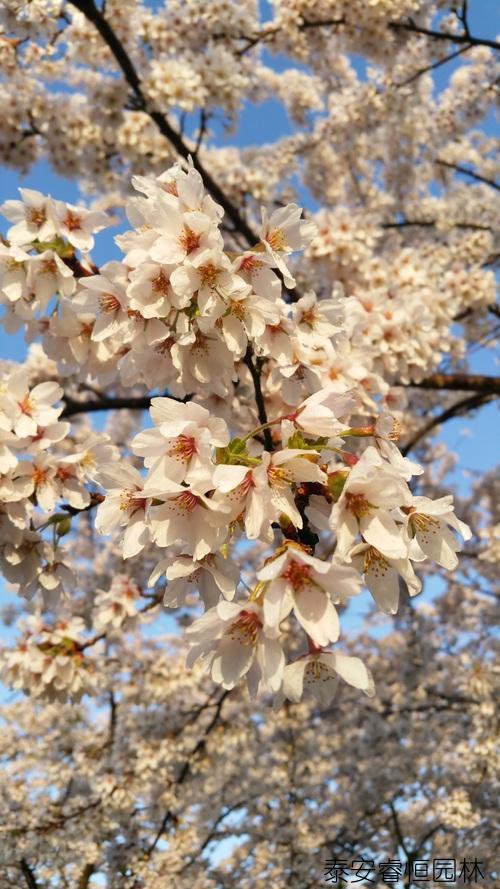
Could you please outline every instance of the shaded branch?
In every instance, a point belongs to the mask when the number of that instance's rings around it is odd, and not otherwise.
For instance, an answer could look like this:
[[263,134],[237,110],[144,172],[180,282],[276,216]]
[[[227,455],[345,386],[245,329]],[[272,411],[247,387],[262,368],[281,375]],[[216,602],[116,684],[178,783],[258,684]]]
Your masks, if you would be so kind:
[[61,414],[61,418],[66,418],[83,413],[98,412],[117,409],[148,410],[151,404],[151,396],[105,397],[84,401],[77,401],[68,396],[64,396],[65,406]]
[[91,876],[95,873],[96,867],[95,862],[86,864],[78,881],[77,889],[87,889]]
[[[225,690],[222,694],[217,703],[214,715],[205,729],[203,734],[194,747],[185,761],[175,782],[177,786],[182,784],[188,776],[191,768],[191,763],[193,759],[205,746],[206,740],[217,724],[219,719],[223,704],[230,691]],[[177,823],[179,819],[177,815],[169,808],[166,812],[152,842],[145,852],[145,857],[150,858],[171,821]]]
[[437,165],[442,166],[468,176],[484,184],[488,185],[496,190],[500,190],[500,185],[494,181],[480,175],[469,169],[458,164],[451,163],[440,159],[436,159],[435,162]]
[[453,52],[444,58],[436,61],[420,69],[408,78],[400,83],[395,83],[394,86],[399,87],[407,86],[417,80],[422,75],[440,67],[464,53],[468,51],[472,48],[472,44],[468,43],[468,44]]
[[[163,136],[167,139],[178,154],[185,159],[189,158],[192,153],[179,134],[171,125],[161,112],[148,108],[148,103],[143,91],[140,78],[135,67],[122,43],[109,23],[91,0],[68,0],[68,2],[80,11],[88,21],[92,23],[111,52],[134,94],[139,109],[145,112],[156,125]],[[203,166],[195,153],[192,157],[193,164],[202,177],[205,185],[212,196],[223,208],[225,212],[236,228],[244,237],[250,246],[255,245],[260,240],[222,189]]]
[[500,45],[497,41],[472,36],[468,31],[458,34],[433,30],[418,25],[411,19],[407,22],[390,22],[389,27],[393,30],[399,31],[403,30],[417,35],[426,36],[436,40],[444,40],[452,42],[456,44],[469,44],[472,46],[484,46],[500,51]]
[[485,375],[458,373],[450,374],[440,373],[436,373],[421,381],[402,384],[407,388],[418,388],[430,390],[470,391],[493,395],[500,396],[500,377]]
[[453,418],[480,407],[492,401],[495,396],[491,394],[476,393],[475,395],[462,399],[443,412],[431,418],[410,440],[401,450],[403,457],[407,455],[411,449],[429,433],[434,428]]
[[[253,363],[251,348],[249,347],[244,357],[243,361],[249,370],[253,381],[258,414],[259,420],[261,425],[265,425],[268,421],[264,398],[261,386],[260,373]],[[266,450],[271,451],[273,447],[272,438],[270,430],[267,427],[263,432]]]
[[[396,229],[410,227],[433,227],[438,224],[438,220],[405,220],[393,222],[381,223],[381,228],[386,229]],[[452,224],[452,228],[491,231],[492,226],[475,223],[463,223],[457,222]]]
[[26,884],[28,887],[28,889],[39,889],[39,885],[35,877],[34,872],[28,863],[25,858],[21,858],[19,865],[25,879]]

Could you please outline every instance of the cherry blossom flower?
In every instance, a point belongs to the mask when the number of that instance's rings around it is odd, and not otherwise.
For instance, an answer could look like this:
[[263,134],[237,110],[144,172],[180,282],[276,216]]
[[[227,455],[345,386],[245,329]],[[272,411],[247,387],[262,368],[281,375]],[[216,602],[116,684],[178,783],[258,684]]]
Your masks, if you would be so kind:
[[312,241],[316,234],[317,228],[314,222],[301,219],[302,209],[295,204],[290,204],[275,211],[268,217],[266,210],[262,207],[262,228],[261,235],[264,248],[284,277],[285,285],[289,287],[295,287],[295,281],[283,257],[294,251],[302,249]]
[[297,428],[313,436],[332,437],[347,428],[344,423],[340,422],[339,418],[348,416],[356,408],[356,399],[351,393],[341,394],[325,389],[321,389],[306,399],[298,408],[293,417],[293,422]]
[[213,681],[231,690],[243,676],[247,676],[250,692],[255,693],[257,688],[277,691],[281,684],[285,661],[283,652],[277,638],[265,628],[261,608],[253,602],[241,603],[222,601],[214,608],[210,609],[200,618],[195,621],[187,631],[188,642],[192,646],[187,658],[187,666],[191,666],[200,660],[204,670],[209,672]]
[[33,189],[19,188],[22,200],[7,200],[0,208],[0,212],[10,221],[14,223],[7,232],[8,239],[13,246],[25,246],[36,240],[41,242],[50,240],[55,235],[57,230],[53,212],[53,203],[52,199]]
[[56,421],[63,408],[54,408],[53,404],[63,396],[63,389],[56,382],[47,382],[41,383],[30,389],[26,372],[23,370],[19,370],[9,376],[6,382],[4,394],[0,394],[0,408],[11,423],[13,432],[20,437],[36,436],[39,428],[47,427]]
[[266,625],[276,629],[293,609],[300,624],[317,645],[323,646],[338,639],[339,633],[339,622],[337,612],[333,603],[357,593],[360,588],[359,579],[354,571],[347,567],[323,561],[307,553],[302,547],[289,545],[284,551],[271,560],[257,572],[258,579],[265,584],[263,595],[263,606]]
[[153,506],[149,510],[153,541],[160,547],[165,547],[181,542],[197,562],[210,552],[216,550],[223,544],[227,534],[227,517],[228,507],[206,496],[206,489],[212,487],[211,482],[198,488],[184,486],[168,481],[158,487],[144,489],[144,495],[160,500],[162,504]]
[[96,476],[96,480],[107,488],[106,499],[97,507],[95,525],[99,534],[109,534],[120,527],[124,527],[123,538],[123,555],[125,559],[137,555],[150,540],[151,531],[146,512],[149,504],[149,499],[143,489],[143,480],[139,472],[130,465],[123,462],[119,464],[102,464]]
[[337,691],[339,678],[363,692],[370,697],[375,694],[373,679],[369,670],[359,658],[347,656],[340,653],[328,651],[321,651],[300,658],[284,667],[283,678],[282,695],[295,703],[302,699],[304,693],[309,693],[313,695],[324,705],[329,704]]
[[390,513],[393,509],[412,502],[412,496],[405,482],[391,465],[383,461],[375,448],[370,446],[365,451],[345,479],[339,499],[333,506],[330,517],[330,527],[337,533],[337,551],[340,556],[345,556],[360,532],[366,542],[372,545],[385,556],[395,559],[404,559],[408,552],[408,545],[403,536],[403,530],[396,522]]
[[179,607],[186,604],[187,597],[195,591],[199,592],[206,609],[216,607],[221,595],[226,599],[233,600],[239,579],[239,572],[237,566],[218,553],[210,553],[198,561],[193,560],[191,556],[181,554],[174,559],[168,558],[161,560],[152,573],[148,582],[152,587],[161,576],[165,575],[167,583],[163,600],[163,604],[168,607]]
[[417,496],[412,498],[411,505],[402,508],[405,518],[405,525],[408,535],[417,543],[421,553],[421,558],[429,557],[448,570],[455,568],[458,563],[456,552],[461,550],[461,545],[450,529],[457,531],[466,542],[472,535],[470,527],[456,517],[453,510],[453,498],[451,494],[433,501],[426,497]]
[[[348,558],[349,562],[363,575],[363,579],[380,610],[390,614],[397,614],[400,591],[400,577],[404,581],[410,596],[418,594],[422,588],[422,583],[416,575],[412,564],[409,558],[401,559],[391,559],[380,552],[369,544],[359,544],[350,551]],[[425,557],[412,550],[412,557],[420,561]]]
[[73,247],[84,252],[90,251],[94,245],[94,239],[93,234],[100,231],[110,224],[111,220],[107,214],[100,211],[92,211],[57,200],[52,202],[52,213],[57,233],[67,240]]

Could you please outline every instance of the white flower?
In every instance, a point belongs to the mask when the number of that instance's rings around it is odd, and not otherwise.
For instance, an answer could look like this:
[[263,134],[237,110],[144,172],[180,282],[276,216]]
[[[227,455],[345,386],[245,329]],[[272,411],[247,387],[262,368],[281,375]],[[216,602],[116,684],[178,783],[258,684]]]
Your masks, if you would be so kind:
[[123,537],[123,555],[125,559],[137,555],[150,540],[150,530],[146,515],[146,511],[149,503],[148,498],[143,490],[143,480],[139,472],[128,464],[123,462],[116,464],[103,464],[96,475],[96,480],[108,489],[105,499],[98,507],[96,514],[95,525],[99,534],[109,534],[119,527],[125,526]]
[[291,274],[283,257],[294,251],[302,249],[312,241],[316,234],[317,228],[314,222],[301,219],[302,209],[293,203],[273,212],[269,219],[266,210],[262,207],[262,224],[261,237],[264,248],[284,277],[285,285],[289,287],[295,287],[295,280]]
[[412,502],[411,494],[406,483],[391,465],[384,462],[374,447],[368,447],[347,476],[338,502],[334,504],[330,517],[330,527],[337,533],[337,554],[344,558],[356,539],[359,532],[367,543],[371,544],[384,555],[394,559],[406,558],[408,551],[408,544],[404,537],[402,527],[397,525],[389,511]]
[[23,200],[8,200],[0,208],[0,212],[10,221],[15,223],[7,231],[7,236],[12,245],[19,246],[28,245],[34,241],[48,241],[56,235],[56,223],[53,217],[53,203],[51,199],[37,191],[20,187],[19,191]]
[[227,517],[222,514],[227,511],[223,505],[205,496],[205,490],[184,487],[173,482],[169,482],[158,489],[145,489],[143,494],[162,500],[161,505],[152,506],[149,512],[154,543],[163,548],[176,543],[183,544],[190,552],[196,561],[200,560],[210,552],[219,548],[223,543],[227,535]]
[[92,211],[57,200],[52,202],[52,214],[57,229],[57,233],[67,240],[74,247],[84,252],[90,251],[94,245],[93,233],[98,232],[112,223],[110,217],[101,211]]
[[239,579],[239,572],[236,565],[218,553],[210,553],[198,562],[187,555],[179,555],[173,562],[171,558],[164,559],[156,566],[149,579],[148,584],[153,586],[164,573],[167,580],[167,585],[164,596],[163,604],[168,607],[179,607],[185,604],[188,595],[197,590],[202,598],[206,609],[212,608],[218,603],[221,594],[228,600],[233,600]]
[[344,423],[340,422],[339,418],[349,415],[357,407],[357,400],[351,392],[340,394],[328,389],[322,389],[309,397],[298,407],[293,420],[296,427],[310,435],[317,437],[332,437],[347,428]]
[[342,679],[349,684],[361,690],[370,697],[376,693],[371,673],[359,658],[328,651],[321,651],[301,658],[285,667],[283,676],[282,695],[294,702],[300,702],[304,692],[310,692],[324,705],[331,701],[338,687],[338,678]]
[[267,474],[270,458],[268,453],[264,452],[262,456],[262,463],[254,468],[238,465],[229,465],[221,464],[216,467],[213,474],[213,485],[216,489],[214,500],[227,514],[227,522],[241,518],[244,523],[247,536],[251,541],[268,532],[272,513],[270,491]]
[[350,568],[333,563],[323,561],[310,555],[301,547],[289,545],[284,552],[267,562],[265,566],[257,572],[258,579],[265,584],[263,592],[263,607],[266,626],[276,629],[293,609],[298,621],[310,637],[318,645],[323,646],[338,639],[339,633],[339,620],[333,601],[337,602],[356,594],[360,587],[360,581],[355,571]]
[[28,282],[31,289],[34,293],[41,309],[45,309],[51,298],[58,292],[62,297],[69,297],[76,289],[76,281],[72,270],[60,258],[53,250],[47,250],[35,257],[30,257],[28,269]]
[[410,505],[401,510],[405,515],[405,524],[408,535],[415,540],[422,553],[422,557],[427,556],[443,567],[450,570],[456,567],[458,560],[456,553],[462,547],[450,527],[459,533],[466,541],[470,539],[472,535],[470,528],[456,517],[453,510],[453,498],[450,494],[434,501],[428,498],[418,496],[413,498]]
[[[97,317],[90,336],[93,341],[100,342],[112,336],[119,334],[125,335],[131,328],[131,320],[127,313],[127,307],[128,301],[124,286],[119,280],[113,280],[103,274],[82,278],[79,283],[81,288],[72,299],[72,304],[80,312],[91,313]],[[106,269],[112,275],[113,268]]]
[[55,422],[64,407],[54,408],[53,403],[61,399],[64,394],[62,388],[56,382],[48,382],[40,383],[30,390],[28,383],[28,373],[24,370],[18,370],[7,378],[4,394],[0,395],[0,407],[10,420],[14,433],[20,437],[36,436],[39,427],[46,427]]
[[274,517],[278,522],[281,514],[287,516],[296,528],[303,528],[302,516],[297,508],[292,491],[291,484],[301,482],[314,482],[322,484],[326,483],[326,475],[314,462],[320,455],[314,450],[289,449],[287,448],[273,453],[267,471],[272,503],[274,507]]
[[175,265],[167,266],[149,262],[144,262],[130,273],[130,282],[127,287],[130,308],[139,312],[145,318],[165,318],[173,307],[179,309],[189,305],[189,298],[181,297],[172,289],[171,280],[172,271],[177,267]]
[[186,633],[188,641],[192,646],[187,658],[187,665],[191,666],[201,658],[205,671],[209,672],[213,681],[231,690],[243,676],[247,675],[251,693],[255,692],[258,686],[263,690],[277,691],[281,684],[285,659],[280,645],[276,638],[265,629],[261,608],[255,602],[237,603],[222,601],[193,623]]
[[211,454],[212,446],[223,447],[228,444],[229,436],[226,424],[222,419],[210,416],[209,412],[201,406],[190,402],[184,404],[169,398],[160,397],[152,399],[150,413],[154,423],[159,428],[146,430],[138,434],[132,441],[133,452],[144,457],[145,466],[150,470],[146,482],[147,487],[161,489],[162,484],[170,480],[178,483],[185,482],[196,485],[211,479],[212,471]]
[[[348,556],[348,561],[363,575],[364,581],[379,608],[384,612],[396,615],[398,607],[400,590],[400,576],[404,581],[411,597],[417,594],[422,590],[422,583],[416,575],[411,562],[409,558],[391,559],[381,553],[374,547],[368,544],[359,544],[352,549]],[[412,551],[412,557],[415,558],[419,554]],[[418,558],[419,562],[424,558],[423,554]]]
[[138,586],[126,575],[120,575],[114,576],[109,591],[99,590],[94,601],[95,612],[93,622],[96,630],[100,631],[109,627],[116,629],[122,626],[126,622],[130,624],[130,620],[136,617],[137,611],[136,603],[140,593]]

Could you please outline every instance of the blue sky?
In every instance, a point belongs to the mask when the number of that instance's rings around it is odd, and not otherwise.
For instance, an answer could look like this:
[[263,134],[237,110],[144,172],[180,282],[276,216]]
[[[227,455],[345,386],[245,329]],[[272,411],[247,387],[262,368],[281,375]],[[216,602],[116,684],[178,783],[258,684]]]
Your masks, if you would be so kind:
[[[458,456],[458,465],[448,479],[449,484],[464,494],[470,485],[471,473],[480,473],[493,466],[498,461],[498,403],[482,408],[471,421],[469,417],[456,419],[445,425],[440,437]],[[220,126],[217,132],[217,143],[242,145],[271,142],[291,131],[290,123],[281,105],[272,100],[259,105],[247,104],[234,133],[226,135]],[[16,197],[18,187],[23,186],[37,189],[69,202],[78,202],[80,196],[76,184],[54,173],[46,161],[38,163],[24,178],[11,169],[1,168],[0,203],[9,198]],[[469,22],[473,34],[490,37],[500,31],[500,7],[491,0],[473,0],[469,4]],[[6,336],[0,328],[0,357],[21,360],[27,351],[22,336]],[[110,258],[118,258],[120,254],[112,241],[117,228],[98,237],[93,259],[99,264]],[[491,352],[483,349],[474,354],[470,369],[479,373],[498,373],[498,365]],[[435,72],[436,87],[440,89],[458,62],[453,62]],[[273,60],[268,54],[265,59],[280,71],[290,63],[279,56]],[[489,117],[486,127],[490,133],[495,129],[494,121]],[[269,4],[263,2],[264,16],[269,17]],[[362,62],[354,60],[357,70],[362,71]],[[2,221],[0,230],[6,231]],[[9,637],[13,631],[7,630]]]

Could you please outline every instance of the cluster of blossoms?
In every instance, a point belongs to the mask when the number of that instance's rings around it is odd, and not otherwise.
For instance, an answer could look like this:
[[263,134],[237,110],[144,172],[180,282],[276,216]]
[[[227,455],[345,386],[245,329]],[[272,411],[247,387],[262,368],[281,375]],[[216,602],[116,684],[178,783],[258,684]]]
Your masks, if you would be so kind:
[[[312,291],[289,302],[296,283],[288,256],[311,243],[317,231],[294,203],[262,216],[260,238],[252,250],[228,253],[221,234],[223,210],[206,194],[197,170],[176,165],[157,178],[136,177],[133,184],[142,194],[129,200],[128,215],[135,229],[115,238],[126,256],[96,269],[87,253],[106,218],[27,191],[2,207],[12,224],[3,251],[4,275],[3,292],[11,318],[25,322],[29,335],[41,334],[44,350],[72,380],[136,384],[170,392],[151,401],[152,426],[131,439],[132,459],[117,461],[117,449],[101,434],[77,444],[68,455],[69,423],[57,421],[62,409],[52,406],[64,393],[55,382],[29,388],[23,371],[6,376],[0,403],[3,450],[2,503],[6,531],[1,556],[6,576],[30,597],[38,587],[54,596],[76,584],[61,554],[60,537],[69,532],[70,515],[97,506],[95,526],[102,535],[119,531],[124,559],[161,554],[148,585],[166,577],[165,605],[180,607],[197,588],[207,611],[188,628],[189,665],[199,661],[215,681],[230,689],[245,675],[251,693],[269,692],[298,701],[305,686],[324,698],[332,693],[337,676],[372,695],[373,679],[361,661],[327,648],[339,638],[338,606],[359,593],[363,579],[382,612],[397,613],[401,577],[412,596],[421,589],[413,565],[429,557],[448,570],[456,565],[457,540],[451,528],[468,538],[470,530],[455,517],[450,496],[436,501],[413,495],[407,482],[422,469],[403,457],[394,443],[398,426],[386,411],[369,425],[352,425],[352,419],[377,411],[375,402],[361,397],[354,376],[343,378],[333,370],[341,354],[342,288],[320,302]],[[96,597],[96,625],[107,632],[134,621],[139,589],[124,576]],[[251,587],[242,582],[237,564],[243,538],[262,545],[261,564]],[[309,654],[287,664],[284,643],[297,629],[305,633]],[[261,423],[252,430],[243,409],[252,402],[251,385],[255,385]],[[314,552],[334,535],[336,543],[329,558]],[[37,527],[35,507],[50,515]],[[243,391],[237,406],[230,397],[243,382]],[[350,437],[359,445],[354,452],[344,449]],[[47,526],[53,530],[52,545],[42,535]],[[53,513],[60,500],[66,511]],[[19,462],[19,449],[29,456]]]
[[[14,369],[0,378],[0,567],[7,580],[18,586],[20,594],[30,599],[41,590],[46,607],[57,605],[61,596],[74,590],[76,579],[68,564],[69,559],[61,540],[70,530],[71,514],[90,508],[93,502],[93,491],[88,489],[95,477],[96,466],[104,459],[113,459],[117,452],[107,436],[93,432],[78,441],[70,437],[71,423],[59,419],[64,405],[55,406],[64,393],[56,382],[42,382],[30,388],[28,369]],[[62,506],[64,511],[56,512],[57,506]]]
[[74,617],[67,621],[60,620],[53,626],[46,626],[41,618],[32,616],[27,618],[23,623],[24,632],[20,643],[17,648],[5,654],[2,675],[4,681],[14,689],[23,691],[41,699],[63,702],[69,698],[77,702],[84,694],[92,694],[95,686],[92,664],[84,657],[83,644],[84,621],[79,618]]

